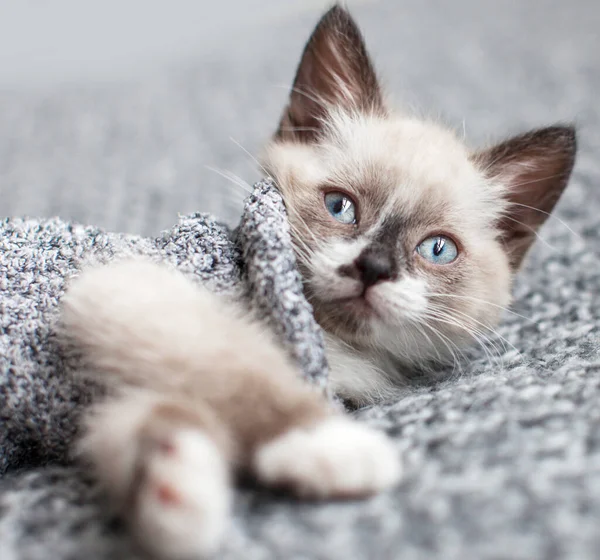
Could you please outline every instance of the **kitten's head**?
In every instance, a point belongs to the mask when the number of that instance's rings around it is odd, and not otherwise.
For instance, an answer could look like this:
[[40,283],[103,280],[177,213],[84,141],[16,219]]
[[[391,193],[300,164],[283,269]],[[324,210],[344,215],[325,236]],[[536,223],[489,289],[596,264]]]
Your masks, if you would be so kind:
[[536,232],[552,210],[568,181],[575,158],[575,133],[572,127],[557,126],[536,130],[508,140],[490,149],[472,152],[452,132],[434,123],[391,112],[386,105],[358,28],[345,10],[335,6],[319,22],[304,51],[288,104],[273,142],[267,148],[264,163],[278,185],[287,206],[295,245],[308,296],[323,327],[353,346],[391,354],[396,359],[411,364],[452,358],[457,346],[484,337],[510,299],[511,279],[536,236]]

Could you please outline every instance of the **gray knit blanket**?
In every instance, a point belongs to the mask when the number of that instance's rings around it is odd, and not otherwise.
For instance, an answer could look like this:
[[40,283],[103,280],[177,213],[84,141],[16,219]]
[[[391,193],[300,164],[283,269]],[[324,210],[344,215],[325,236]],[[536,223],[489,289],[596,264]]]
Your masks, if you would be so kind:
[[180,223],[155,239],[106,233],[98,229],[54,220],[6,219],[0,227],[0,324],[2,335],[0,342],[0,417],[3,425],[0,434],[0,475],[9,470],[67,461],[70,447],[76,432],[78,414],[100,388],[77,374],[77,360],[61,347],[57,326],[60,299],[70,278],[84,266],[137,255],[173,265],[190,277],[217,292],[222,292],[233,298],[247,299],[258,315],[271,326],[297,363],[306,379],[325,388],[326,368],[321,332],[303,295],[301,280],[296,268],[283,203],[273,184],[269,180],[256,184],[253,195],[247,200],[240,226],[233,232],[209,215],[197,214],[180,219]]
[[[459,365],[446,381],[430,386],[408,387],[403,399],[356,412],[359,418],[384,430],[394,437],[405,461],[406,477],[396,490],[364,501],[317,504],[303,503],[256,488],[242,487],[237,495],[234,518],[221,557],[225,559],[307,558],[340,559],[388,558],[535,559],[550,558],[597,559],[600,547],[600,362],[598,338],[600,311],[600,267],[597,250],[598,230],[592,222],[581,239],[555,221],[543,235],[554,248],[538,245],[516,289],[516,305],[506,316],[497,336],[469,362]],[[115,234],[58,220],[7,219],[0,226],[0,548],[1,560],[133,559],[142,558],[90,477],[69,460],[69,447],[75,437],[79,412],[94,398],[94,387],[75,376],[54,335],[58,303],[67,281],[82,265],[137,254],[168,262],[214,290],[247,299],[272,326],[309,381],[324,385],[327,376],[321,333],[302,294],[281,199],[271,183],[261,181],[247,201],[239,227],[233,231],[206,214],[190,215],[155,239]]]
[[[327,369],[321,331],[303,294],[301,278],[296,268],[283,201],[271,181],[258,182],[246,203],[240,225],[233,231],[208,214],[197,214],[181,218],[178,224],[154,239],[108,233],[97,229],[59,220],[7,219],[0,224],[0,421],[0,491],[0,558],[92,558],[90,546],[102,557],[114,558],[115,537],[104,533],[105,511],[95,503],[93,486],[85,483],[85,473],[72,468],[57,468],[71,465],[72,445],[77,436],[78,418],[82,410],[102,392],[102,386],[77,373],[77,360],[61,343],[58,333],[59,303],[70,278],[84,266],[137,255],[173,265],[189,277],[215,291],[241,300],[274,330],[307,381],[325,389]],[[36,513],[43,511],[39,502],[56,504],[62,512],[45,511],[51,517],[43,520]],[[66,489],[75,503],[67,507],[63,500]],[[46,530],[52,533],[52,546],[43,534]],[[96,519],[84,521],[83,510]],[[89,538],[91,529],[100,532]],[[73,531],[73,522],[81,529]]]
[[[365,501],[309,504],[247,486],[237,491],[233,521],[220,559],[233,560],[596,560],[600,557],[600,153],[600,4],[597,0],[529,0],[498,2],[475,0],[380,0],[348,2],[365,35],[378,69],[397,101],[443,118],[475,144],[560,120],[578,121],[580,150],[574,176],[557,210],[545,226],[515,287],[515,302],[490,344],[437,385],[407,388],[403,399],[357,412],[361,419],[390,433],[403,457],[405,477],[397,489]],[[203,2],[171,3],[195,7],[194,27],[198,37],[207,36],[205,47],[174,60],[170,69],[149,77],[135,69],[112,85],[80,81],[40,90],[0,87],[0,215],[68,216],[115,231],[131,231],[153,236],[173,223],[175,213],[207,209],[237,222],[239,207],[228,213],[223,178],[203,169],[204,163],[226,169],[244,178],[254,177],[241,152],[227,140],[230,135],[255,154],[277,122],[289,91],[270,85],[290,85],[300,52],[321,11],[316,2],[235,0],[226,4],[227,28],[221,28]],[[73,420],[92,395],[66,377],[49,329],[65,274],[76,270],[85,253],[147,252],[180,265],[218,289],[248,290],[267,315],[280,318],[273,324],[307,372],[322,371],[318,338],[306,313],[282,226],[246,228],[246,242],[212,219],[194,215],[157,239],[122,236],[54,221],[16,220],[0,223],[0,465],[0,560],[142,560],[87,473],[68,463],[67,448],[75,427]],[[68,2],[45,3],[57,14],[64,13],[63,28],[81,37]],[[244,219],[258,220],[271,206],[244,212]],[[264,260],[259,256],[271,242],[283,248]],[[142,17],[130,34],[133,39],[147,29]],[[38,11],[38,2],[10,2]],[[9,62],[19,69],[22,56]]]

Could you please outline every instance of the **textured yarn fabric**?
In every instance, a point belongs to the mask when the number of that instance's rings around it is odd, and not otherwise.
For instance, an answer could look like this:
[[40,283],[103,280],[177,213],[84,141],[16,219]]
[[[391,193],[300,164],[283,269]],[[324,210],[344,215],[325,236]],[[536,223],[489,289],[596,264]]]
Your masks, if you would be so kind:
[[75,432],[79,410],[94,396],[94,387],[73,373],[68,357],[60,347],[55,332],[59,301],[68,279],[84,266],[134,255],[143,255],[159,262],[169,263],[216,292],[224,292],[235,299],[250,295],[252,305],[272,326],[307,378],[324,387],[326,375],[322,336],[302,292],[302,285],[291,246],[283,202],[271,182],[258,183],[255,192],[248,200],[242,222],[234,237],[230,230],[210,216],[198,214],[182,218],[179,224],[155,239],[105,233],[99,229],[66,223],[57,219],[46,221],[8,219],[0,224],[0,415],[2,426],[0,433],[0,471],[66,460]]
[[[241,489],[237,494],[234,519],[221,558],[398,558],[569,558],[596,559],[600,541],[597,523],[600,518],[600,320],[600,260],[588,243],[557,226],[546,238],[557,248],[535,250],[516,290],[516,304],[484,351],[451,372],[449,379],[432,386],[408,388],[403,399],[356,412],[360,419],[387,431],[395,440],[407,471],[398,489],[365,501],[316,504],[301,503],[254,488]],[[324,383],[325,367],[320,333],[301,292],[301,283],[294,264],[281,201],[269,183],[260,183],[250,197],[234,244],[230,230],[204,214],[183,218],[180,224],[154,240],[107,234],[94,228],[71,225],[58,221],[6,220],[0,231],[1,317],[2,321],[0,402],[2,466],[7,471],[0,481],[0,559],[139,558],[131,541],[86,473],[65,464],[78,413],[89,400],[91,388],[73,381],[51,334],[56,308],[66,279],[90,258],[100,261],[138,253],[170,262],[213,289],[242,297],[248,292],[301,365],[306,377]],[[599,236],[590,223],[589,239]]]
[[[404,462],[405,477],[397,489],[365,501],[307,504],[251,487],[236,492],[234,516],[220,559],[227,560],[594,560],[600,557],[600,62],[600,4],[594,0],[540,0],[493,2],[474,0],[380,0],[350,3],[386,85],[399,103],[441,116],[474,143],[562,120],[577,121],[580,147],[574,176],[555,214],[544,227],[517,282],[512,313],[505,314],[494,343],[437,385],[407,388],[403,399],[358,412],[362,420],[387,431],[394,439]],[[273,85],[290,84],[302,46],[321,13],[308,1],[305,13],[257,28],[224,32],[226,48],[203,53],[166,73],[107,86],[63,87],[42,92],[0,91],[0,215],[60,216],[112,230],[142,233],[149,239],[111,236],[53,221],[45,222],[49,237],[73,239],[73,250],[134,243],[138,249],[190,263],[206,231],[225,241],[225,228],[199,219],[183,220],[192,244],[184,251],[151,237],[174,222],[175,213],[210,210],[236,224],[240,213],[229,206],[224,181],[203,166],[225,168],[248,180],[251,174],[243,152],[228,139],[231,135],[254,154],[276,125],[288,91]],[[141,557],[85,472],[63,465],[66,444],[54,434],[70,434],[72,404],[86,402],[86,392],[44,377],[31,388],[24,373],[13,385],[11,406],[29,411],[39,422],[25,424],[23,441],[13,440],[2,467],[15,467],[0,478],[0,560],[137,560]],[[191,270],[221,270],[224,289],[247,275],[242,285],[254,287],[258,304],[269,284],[258,279],[261,262],[252,270],[238,266],[239,253],[227,264],[200,257]],[[9,300],[24,298],[35,288],[45,310],[45,294],[59,293],[62,287],[34,288],[33,260],[26,253],[14,255],[24,267],[22,285],[0,273],[0,296],[9,282],[16,287]],[[8,353],[22,363],[37,364],[50,347],[9,346]],[[19,329],[35,339],[39,319],[31,306]],[[305,372],[320,371],[318,346],[310,345]],[[286,340],[292,313],[274,328]],[[299,318],[297,333],[307,341],[314,335]],[[36,238],[37,221],[29,221],[30,233],[23,243]],[[53,418],[38,418],[51,401]],[[20,405],[14,395],[38,395]],[[6,438],[6,417],[1,417],[0,438]],[[278,299],[273,308],[279,316],[285,305]],[[287,291],[294,280],[280,279]],[[49,243],[47,255],[61,251]]]

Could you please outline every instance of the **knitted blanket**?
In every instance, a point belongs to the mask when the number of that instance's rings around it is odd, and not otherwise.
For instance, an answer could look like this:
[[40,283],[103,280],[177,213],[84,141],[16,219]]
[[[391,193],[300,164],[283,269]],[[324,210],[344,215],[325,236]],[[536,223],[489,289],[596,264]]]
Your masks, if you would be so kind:
[[234,297],[250,299],[250,304],[273,328],[296,361],[307,379],[324,386],[327,377],[321,333],[313,318],[310,306],[303,296],[301,280],[296,269],[282,200],[271,182],[265,181],[256,185],[253,195],[248,199],[240,226],[233,232],[209,215],[197,214],[179,219],[180,223],[154,240],[107,233],[95,228],[66,223],[59,220],[40,221],[23,219],[5,220],[0,227],[0,328],[0,417],[2,424],[0,435],[0,474],[12,469],[65,461],[76,430],[78,412],[93,396],[95,387],[70,370],[76,367],[61,350],[54,328],[57,319],[59,302],[68,281],[83,265],[103,262],[132,255],[141,255],[176,266],[181,271],[217,292],[224,292]]
[[[593,212],[579,212],[585,238],[575,236],[555,221],[543,233],[553,248],[537,246],[517,288],[514,311],[507,314],[497,336],[473,360],[458,367],[448,379],[433,386],[408,388],[403,399],[356,412],[361,419],[385,430],[395,439],[405,464],[405,478],[397,489],[365,501],[307,504],[251,486],[238,490],[233,518],[221,559],[273,559],[434,559],[563,558],[592,560],[600,549],[600,350],[597,337],[600,329],[600,266],[597,251],[599,236]],[[94,387],[72,375],[72,363],[62,354],[53,331],[58,303],[68,278],[88,261],[102,262],[135,253],[170,262],[211,289],[249,300],[270,323],[309,381],[325,386],[326,368],[320,331],[303,296],[280,197],[269,182],[261,182],[247,202],[239,227],[234,232],[208,215],[191,215],[155,239],[106,233],[98,229],[52,220],[8,219],[0,225],[0,555],[1,560],[143,559],[89,475],[69,462],[69,447],[75,436],[78,415],[94,396]],[[579,186],[566,209],[581,208]]]

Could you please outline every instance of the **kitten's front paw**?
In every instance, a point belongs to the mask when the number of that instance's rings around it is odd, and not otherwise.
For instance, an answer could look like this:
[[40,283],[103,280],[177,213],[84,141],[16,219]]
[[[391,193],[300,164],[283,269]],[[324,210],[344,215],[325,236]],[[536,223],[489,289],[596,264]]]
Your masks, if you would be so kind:
[[161,558],[182,560],[209,556],[217,550],[227,525],[231,499],[231,488],[226,464],[219,450],[209,438],[199,431],[186,430],[174,433],[164,441],[157,443],[156,447],[145,460],[144,468],[134,507],[132,523],[138,539],[142,546]]
[[293,429],[260,448],[255,457],[255,470],[258,477],[263,483],[273,486],[289,488],[302,497],[321,498],[362,496],[378,492],[392,486],[399,480],[401,473],[400,459],[390,440],[383,434],[345,418],[332,418],[310,429]]

